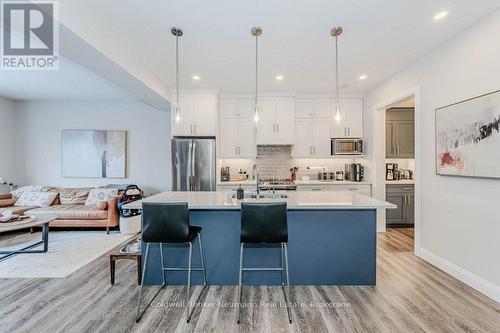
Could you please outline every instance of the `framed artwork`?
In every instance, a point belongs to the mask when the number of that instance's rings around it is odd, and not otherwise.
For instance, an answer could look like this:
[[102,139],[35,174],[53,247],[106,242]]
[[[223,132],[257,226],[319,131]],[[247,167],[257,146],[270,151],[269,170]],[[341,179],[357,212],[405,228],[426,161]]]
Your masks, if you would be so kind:
[[112,130],[62,130],[62,177],[93,178],[126,178],[126,131]]
[[441,175],[492,178],[500,178],[500,90],[491,93],[439,108],[435,110],[436,123],[436,174]]

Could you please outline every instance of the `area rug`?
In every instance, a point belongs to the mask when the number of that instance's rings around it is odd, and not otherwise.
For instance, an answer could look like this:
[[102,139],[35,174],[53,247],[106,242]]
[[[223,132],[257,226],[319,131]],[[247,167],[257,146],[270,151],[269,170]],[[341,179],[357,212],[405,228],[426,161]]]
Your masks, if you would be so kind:
[[[114,232],[107,234],[102,231],[51,231],[49,235],[49,243],[48,252],[44,253],[26,254],[19,254],[7,259],[0,261],[0,278],[64,278],[71,274],[132,237],[131,235],[123,235],[118,232]],[[29,242],[18,244],[1,249],[3,250],[17,249],[34,242],[31,239]],[[41,237],[39,232],[36,237]]]

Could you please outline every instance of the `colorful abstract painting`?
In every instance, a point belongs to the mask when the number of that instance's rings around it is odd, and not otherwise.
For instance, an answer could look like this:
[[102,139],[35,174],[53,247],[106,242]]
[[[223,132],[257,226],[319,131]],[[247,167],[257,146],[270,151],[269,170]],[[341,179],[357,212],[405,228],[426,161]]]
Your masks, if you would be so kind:
[[81,177],[104,178],[125,178],[126,164],[126,131],[106,130],[63,130],[62,135],[62,173],[63,177]]
[[444,175],[475,177],[500,178],[500,90],[492,93],[436,109],[436,149],[437,157],[436,166],[437,174]]

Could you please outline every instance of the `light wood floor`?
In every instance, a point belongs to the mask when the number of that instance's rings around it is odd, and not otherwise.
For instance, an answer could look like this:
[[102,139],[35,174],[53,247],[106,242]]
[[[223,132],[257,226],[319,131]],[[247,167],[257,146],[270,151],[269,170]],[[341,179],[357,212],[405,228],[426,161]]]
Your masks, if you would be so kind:
[[[134,324],[135,308],[138,288],[135,284],[135,271],[132,263],[118,262],[116,284],[112,287],[109,282],[108,256],[103,256],[65,279],[0,279],[0,332],[155,332],[234,332],[241,331],[288,332],[493,332],[500,332],[500,305],[413,255],[413,229],[389,229],[387,233],[379,235],[378,254],[377,287],[292,287],[292,300],[296,302],[292,313],[293,324],[288,324],[286,310],[279,305],[283,298],[280,287],[246,287],[244,294],[245,300],[268,307],[251,307],[243,309],[243,323],[236,326],[236,309],[230,305],[236,300],[236,287],[211,286],[203,297],[204,307],[196,310],[190,324],[186,324],[183,309],[179,307],[166,307],[172,302],[182,302],[184,295],[183,287],[168,287],[158,297],[139,324]],[[277,308],[273,308],[274,302],[278,302]],[[19,256],[13,260],[23,260]]]

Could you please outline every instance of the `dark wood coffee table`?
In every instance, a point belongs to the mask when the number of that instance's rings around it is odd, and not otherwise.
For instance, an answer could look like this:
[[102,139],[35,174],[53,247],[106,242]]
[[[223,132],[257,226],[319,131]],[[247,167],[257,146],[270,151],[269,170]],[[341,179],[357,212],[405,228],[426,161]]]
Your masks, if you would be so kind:
[[[49,223],[59,217],[55,214],[45,214],[30,218],[20,221],[14,222],[0,223],[0,233],[4,232],[24,229],[36,227],[42,227],[42,240],[24,247],[16,250],[0,251],[0,255],[1,254],[5,255],[0,257],[0,262],[8,258],[18,254],[37,253],[44,253],[48,251]],[[43,244],[43,249],[31,250],[33,248],[39,246]]]

